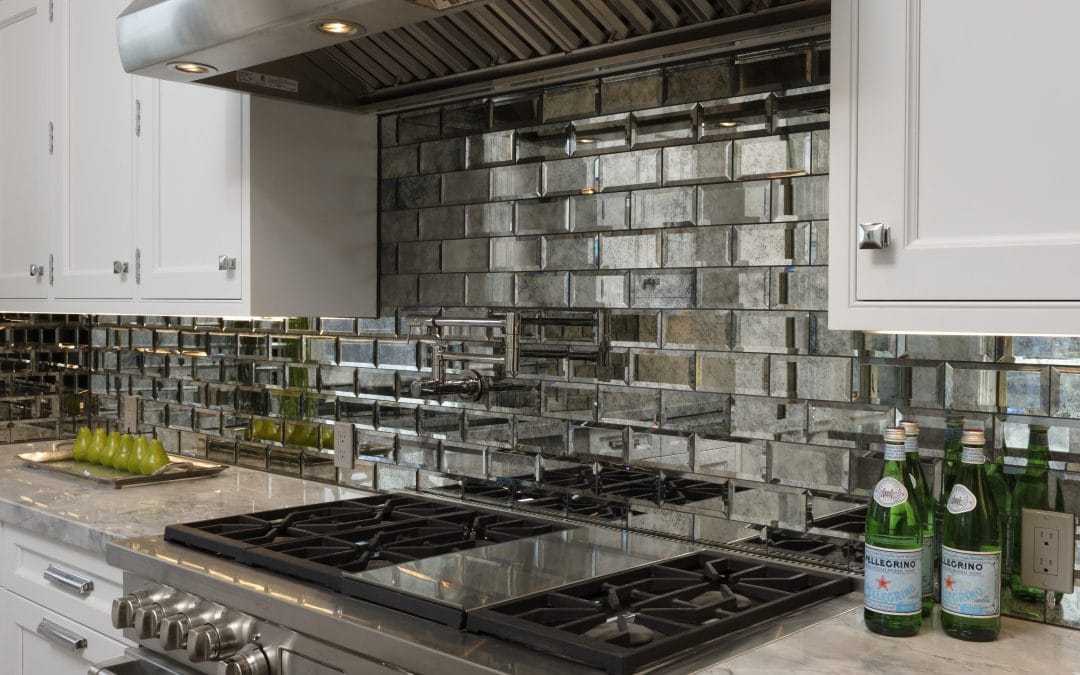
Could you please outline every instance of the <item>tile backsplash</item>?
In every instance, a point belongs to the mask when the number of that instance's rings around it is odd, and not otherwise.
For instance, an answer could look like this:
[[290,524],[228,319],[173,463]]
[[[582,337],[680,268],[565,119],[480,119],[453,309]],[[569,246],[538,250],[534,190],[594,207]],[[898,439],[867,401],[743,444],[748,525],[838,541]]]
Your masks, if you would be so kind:
[[[434,490],[703,542],[772,547],[790,532],[808,533],[828,554],[797,556],[856,569],[861,516],[843,516],[864,502],[880,471],[879,439],[884,427],[905,416],[919,418],[930,471],[942,453],[945,410],[963,411],[969,425],[983,425],[1008,471],[1022,471],[1029,423],[1047,423],[1066,508],[1080,515],[1080,338],[890,335],[829,330],[826,309],[829,144],[828,43],[806,43],[763,54],[746,54],[382,117],[381,124],[381,318],[256,319],[96,316],[52,324],[42,317],[8,316],[1,325],[6,372],[35,373],[32,364],[56,359],[88,379],[92,395],[73,398],[105,420],[116,420],[123,395],[138,396],[143,431],[155,430],[172,450],[265,470],[375,489]],[[512,309],[523,319],[521,368],[478,400],[420,398],[414,383],[431,376],[431,349],[411,326],[421,317],[485,317]],[[1080,628],[1075,592],[1044,607],[1012,607],[1012,612]],[[354,470],[334,468],[333,422],[348,421],[357,429]],[[481,330],[451,330],[451,348],[491,355]],[[0,370],[0,383],[13,395],[12,379]]]

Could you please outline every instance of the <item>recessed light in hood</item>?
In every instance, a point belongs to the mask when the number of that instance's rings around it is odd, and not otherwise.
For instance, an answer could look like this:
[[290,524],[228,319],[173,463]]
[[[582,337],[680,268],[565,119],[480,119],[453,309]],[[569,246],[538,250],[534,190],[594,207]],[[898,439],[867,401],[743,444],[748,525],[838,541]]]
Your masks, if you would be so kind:
[[216,68],[205,64],[190,62],[172,62],[167,64],[168,67],[179,72],[192,75],[198,75],[218,72]]
[[320,32],[337,37],[344,37],[356,35],[363,30],[357,23],[343,20],[320,20],[311,24],[312,28]]

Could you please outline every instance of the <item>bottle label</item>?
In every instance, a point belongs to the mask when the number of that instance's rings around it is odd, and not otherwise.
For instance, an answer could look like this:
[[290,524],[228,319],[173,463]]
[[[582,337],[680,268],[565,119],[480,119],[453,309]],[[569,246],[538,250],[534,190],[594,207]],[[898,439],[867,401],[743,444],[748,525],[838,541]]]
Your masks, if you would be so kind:
[[946,441],[953,440],[960,440],[962,437],[962,428],[958,427],[947,427],[945,434]]
[[874,500],[881,506],[887,508],[899,505],[905,503],[908,498],[908,491],[901,482],[892,477],[884,477],[876,485],[874,491]]
[[961,458],[962,463],[973,464],[985,464],[985,454],[981,448],[973,448],[963,447]]
[[876,612],[893,615],[912,615],[921,613],[921,582],[922,553],[921,549],[891,549],[878,547],[867,544],[865,548],[864,561],[864,603],[865,607]]
[[942,546],[941,599],[942,610],[951,614],[970,617],[990,618],[998,616],[1000,612],[1000,552],[980,552],[964,551]]
[[925,596],[933,594],[934,578],[934,550],[935,540],[933,536],[924,536],[921,559],[921,564],[922,574],[921,578],[922,584],[922,595]]
[[954,484],[949,496],[946,507],[949,513],[956,515],[972,511],[977,506],[977,498],[967,487],[960,483]]
[[907,437],[905,440],[905,453],[919,453],[918,441],[918,437],[916,436],[914,437]]

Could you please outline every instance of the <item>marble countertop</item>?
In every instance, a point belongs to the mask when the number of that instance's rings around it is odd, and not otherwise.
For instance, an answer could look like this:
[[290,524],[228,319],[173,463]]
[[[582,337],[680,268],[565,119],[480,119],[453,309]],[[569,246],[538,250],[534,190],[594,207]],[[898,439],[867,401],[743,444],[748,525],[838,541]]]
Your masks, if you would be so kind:
[[168,524],[305,504],[311,504],[368,495],[361,491],[231,466],[216,477],[165,484],[115,489],[26,468],[16,456],[25,451],[51,449],[52,441],[0,446],[0,520],[103,555],[108,541],[140,536],[160,535]]
[[967,642],[948,637],[941,629],[936,607],[933,620],[925,622],[919,635],[908,638],[888,638],[871,633],[864,627],[860,593],[852,593],[844,599],[858,606],[700,670],[711,675],[772,672],[781,673],[898,673],[987,672],[1038,673],[1076,672],[1080,665],[1080,633],[1066,628],[1004,617],[998,641],[986,643]]

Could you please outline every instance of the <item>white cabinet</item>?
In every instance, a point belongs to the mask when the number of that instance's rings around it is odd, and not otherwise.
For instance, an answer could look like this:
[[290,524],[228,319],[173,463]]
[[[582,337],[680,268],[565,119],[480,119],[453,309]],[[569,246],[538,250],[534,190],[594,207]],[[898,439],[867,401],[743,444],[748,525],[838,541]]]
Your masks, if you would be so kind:
[[[50,249],[48,215],[48,166],[50,135],[47,111],[47,63],[43,46],[47,37],[48,0],[0,0],[0,148],[0,297],[24,299],[49,297],[48,270]],[[42,267],[40,272],[31,273],[31,265]]]
[[0,85],[5,101],[0,108],[0,310],[69,313],[371,316],[377,312],[377,117],[257,98],[207,87],[144,79],[123,73],[116,46],[115,17],[130,0],[0,0]]
[[[54,87],[52,113],[55,145],[53,175],[56,212],[53,228],[55,299],[132,299],[134,282],[133,270],[135,199],[135,78],[123,71],[116,44],[114,22],[127,0],[88,2],[81,0],[54,0],[49,52],[57,64],[51,81]],[[121,272],[126,262],[129,272]]]
[[[1080,333],[1080,216],[1071,193],[1080,182],[1080,167],[1074,156],[1080,132],[1064,119],[1080,106],[1080,89],[1070,85],[1080,64],[1080,54],[1070,48],[1080,17],[1080,5],[1066,0],[1040,3],[1038,11],[1020,11],[1003,0],[977,0],[864,2],[837,0],[833,3],[830,232],[830,328],[993,333]],[[859,229],[863,223],[883,223],[890,228],[891,244],[885,249],[858,249]]]

